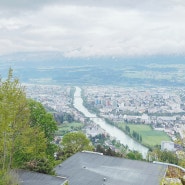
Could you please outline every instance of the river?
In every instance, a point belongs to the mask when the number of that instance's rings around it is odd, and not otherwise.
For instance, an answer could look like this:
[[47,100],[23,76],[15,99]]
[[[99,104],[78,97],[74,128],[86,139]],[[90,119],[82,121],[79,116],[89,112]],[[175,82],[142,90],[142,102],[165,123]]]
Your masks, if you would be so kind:
[[74,107],[84,114],[87,117],[92,121],[98,125],[103,129],[111,136],[116,138],[116,140],[119,140],[121,144],[126,145],[127,145],[129,149],[139,151],[143,156],[143,158],[147,158],[146,157],[148,150],[149,149],[145,147],[139,143],[138,143],[119,129],[118,128],[107,123],[104,119],[100,118],[95,114],[90,113],[83,105],[83,100],[81,96],[81,88],[77,87],[76,86],[76,90],[74,94]]

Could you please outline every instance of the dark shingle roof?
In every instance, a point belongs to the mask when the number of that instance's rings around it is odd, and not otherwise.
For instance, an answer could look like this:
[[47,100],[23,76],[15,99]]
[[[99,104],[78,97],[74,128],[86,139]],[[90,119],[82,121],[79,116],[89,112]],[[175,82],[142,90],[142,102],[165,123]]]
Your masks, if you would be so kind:
[[92,153],[82,152],[74,155],[65,161],[60,165],[56,167],[56,173],[60,176],[65,176],[69,181],[69,185],[139,185],[155,185],[159,184],[160,179],[163,177],[166,171],[166,167],[162,165],[150,163],[139,161],[130,160],[126,159],[107,156]]
[[20,184],[21,185],[63,185],[63,183],[67,180],[65,179],[64,179],[57,177],[49,175],[39,173],[23,170],[18,170],[17,173],[18,173],[18,177]]

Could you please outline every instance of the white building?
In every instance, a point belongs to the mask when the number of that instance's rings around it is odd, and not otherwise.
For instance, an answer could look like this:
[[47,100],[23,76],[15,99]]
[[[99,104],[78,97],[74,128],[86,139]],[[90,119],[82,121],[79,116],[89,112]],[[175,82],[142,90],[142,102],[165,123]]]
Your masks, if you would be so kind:
[[171,151],[175,151],[174,142],[168,141],[162,141],[161,144],[161,150],[164,150],[162,151],[166,150]]

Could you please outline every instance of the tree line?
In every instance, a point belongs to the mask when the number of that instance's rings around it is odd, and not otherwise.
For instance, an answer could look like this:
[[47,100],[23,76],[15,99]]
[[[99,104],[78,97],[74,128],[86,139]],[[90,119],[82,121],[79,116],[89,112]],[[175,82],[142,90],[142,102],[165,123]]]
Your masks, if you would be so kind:
[[17,78],[13,77],[13,71],[14,70],[10,69],[6,80],[0,79],[0,184],[4,185],[13,183],[13,181],[9,175],[10,169],[21,168],[25,168],[44,173],[53,173],[54,159],[54,154],[56,150],[56,146],[52,142],[54,138],[54,134],[57,129],[56,123],[52,115],[46,111],[42,104],[31,99],[27,99],[24,87],[22,87]]
[[126,133],[133,137],[134,139],[141,143],[142,143],[142,136],[138,133],[136,131],[132,131],[132,134],[130,128],[127,124],[125,127],[125,129]]

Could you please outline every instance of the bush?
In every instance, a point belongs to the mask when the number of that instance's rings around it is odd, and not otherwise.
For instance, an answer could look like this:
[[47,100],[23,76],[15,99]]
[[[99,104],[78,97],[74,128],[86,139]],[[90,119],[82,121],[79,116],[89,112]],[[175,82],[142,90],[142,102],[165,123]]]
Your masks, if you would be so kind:
[[26,163],[25,168],[30,170],[33,171],[46,174],[54,175],[53,166],[54,168],[54,162],[46,158],[36,158],[38,159],[34,159],[29,162]]
[[0,185],[18,185],[19,184],[19,180],[17,175],[13,172],[8,172],[0,170]]
[[185,174],[181,179],[182,184],[185,185]]

